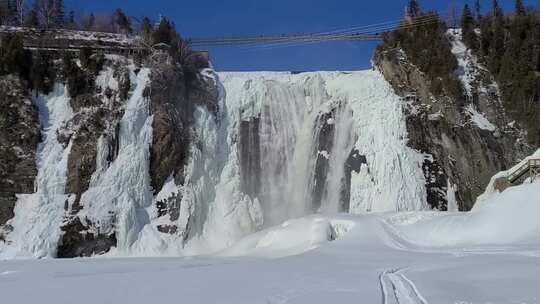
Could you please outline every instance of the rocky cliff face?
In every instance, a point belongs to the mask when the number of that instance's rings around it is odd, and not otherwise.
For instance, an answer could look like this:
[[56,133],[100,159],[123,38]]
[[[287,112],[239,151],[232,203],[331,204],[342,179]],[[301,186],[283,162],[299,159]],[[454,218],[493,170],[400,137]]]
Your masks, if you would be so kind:
[[40,138],[37,106],[32,103],[32,97],[25,84],[18,77],[12,76],[2,76],[0,80],[0,176],[0,239],[3,239],[5,232],[11,228],[3,227],[9,219],[13,217],[14,207],[17,200],[16,194],[32,193],[34,189],[34,181],[37,174],[36,161],[36,152]]
[[447,36],[452,46],[452,52],[458,59],[459,67],[456,73],[461,80],[465,94],[462,99],[445,96],[435,96],[430,89],[430,83],[419,69],[408,61],[407,54],[400,49],[384,50],[379,49],[374,58],[375,64],[398,94],[403,97],[406,103],[404,107],[407,117],[407,128],[409,136],[409,146],[431,156],[424,161],[423,167],[427,185],[428,202],[434,208],[446,210],[453,205],[452,199],[455,198],[460,210],[470,210],[478,197],[489,182],[492,175],[511,166],[533,150],[525,142],[523,132],[509,120],[502,105],[498,88],[489,71],[481,65],[461,41],[460,33],[450,31]]

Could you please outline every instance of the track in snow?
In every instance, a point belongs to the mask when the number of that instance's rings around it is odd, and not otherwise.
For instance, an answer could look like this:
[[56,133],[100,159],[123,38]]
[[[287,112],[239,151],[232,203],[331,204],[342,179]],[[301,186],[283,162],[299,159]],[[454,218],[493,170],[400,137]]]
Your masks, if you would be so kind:
[[412,281],[407,278],[403,273],[404,269],[397,269],[393,270],[388,270],[381,273],[379,277],[382,294],[382,304],[428,304]]

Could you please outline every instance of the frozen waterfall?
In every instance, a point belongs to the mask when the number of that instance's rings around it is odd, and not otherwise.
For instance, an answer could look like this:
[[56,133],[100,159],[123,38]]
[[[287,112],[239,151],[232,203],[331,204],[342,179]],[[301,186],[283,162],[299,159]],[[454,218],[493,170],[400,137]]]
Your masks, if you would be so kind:
[[[216,117],[204,107],[196,107],[194,115],[193,136],[182,185],[176,185],[173,176],[153,196],[150,188],[149,149],[152,142],[152,117],[148,110],[148,100],[142,96],[149,79],[150,70],[142,70],[136,76],[130,68],[133,87],[120,124],[118,157],[110,163],[104,159],[108,143],[101,137],[97,144],[96,172],[92,175],[90,187],[81,197],[82,209],[78,215],[93,223],[98,232],[113,233],[117,240],[116,249],[108,254],[129,256],[188,255],[215,252],[230,246],[246,235],[260,229],[313,213],[409,211],[428,209],[422,164],[427,156],[407,147],[407,134],[401,100],[378,71],[290,73],[266,72],[209,74],[221,89],[220,110]],[[0,244],[0,257],[28,256],[35,257],[54,256],[65,212],[64,203],[72,197],[65,192],[66,176],[66,163],[71,147],[63,147],[56,139],[56,132],[72,115],[68,97],[62,87],[58,86],[54,93],[38,99],[42,115],[44,142],[40,145],[36,194],[20,195],[12,221],[13,231],[8,237],[9,243]],[[158,200],[180,196],[178,218],[160,217],[156,205]],[[116,85],[106,69],[97,80],[111,86]],[[162,233],[160,226],[175,227],[174,233]]]

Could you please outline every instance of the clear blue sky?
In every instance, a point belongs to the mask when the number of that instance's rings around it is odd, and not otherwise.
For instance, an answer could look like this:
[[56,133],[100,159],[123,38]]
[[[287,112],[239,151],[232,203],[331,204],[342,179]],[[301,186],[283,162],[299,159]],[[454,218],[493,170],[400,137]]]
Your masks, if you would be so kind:
[[[120,6],[129,15],[137,17],[146,15],[155,20],[161,14],[166,15],[176,23],[178,29],[183,36],[196,37],[319,32],[396,20],[402,17],[407,0],[90,0],[65,0],[67,8],[88,13],[108,11]],[[238,46],[232,47],[216,47],[208,48],[216,70],[291,70],[295,71],[318,70],[354,70],[370,68],[370,61],[376,42],[332,42],[282,48],[269,48]],[[435,9],[445,14],[449,13],[452,1],[460,10],[464,4],[475,2],[463,0],[448,1],[440,0],[419,0],[420,4],[426,9]],[[498,0],[506,10],[513,9],[514,0]],[[525,5],[540,5],[540,0],[526,0]],[[486,10],[491,4],[491,0],[482,0],[482,4]]]

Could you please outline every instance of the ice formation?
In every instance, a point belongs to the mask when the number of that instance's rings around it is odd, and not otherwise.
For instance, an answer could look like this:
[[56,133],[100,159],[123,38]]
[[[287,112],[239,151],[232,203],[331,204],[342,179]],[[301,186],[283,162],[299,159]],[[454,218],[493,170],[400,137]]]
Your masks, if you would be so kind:
[[[149,101],[142,96],[149,79],[149,70],[143,69],[137,73],[129,67],[132,87],[120,125],[118,155],[111,163],[107,163],[105,138],[99,138],[97,145],[96,170],[92,176],[89,190],[82,195],[80,217],[91,221],[99,233],[116,232],[117,246],[110,254],[143,256],[200,254],[222,250],[248,234],[284,221],[318,212],[330,214],[343,210],[342,201],[347,200],[350,213],[364,213],[374,211],[410,211],[427,209],[425,182],[421,166],[425,156],[407,147],[407,135],[401,101],[378,71],[293,73],[258,72],[254,73],[208,73],[221,88],[220,110],[216,117],[205,108],[197,107],[195,113],[194,138],[185,172],[185,183],[177,186],[172,175],[154,198],[150,187],[149,150],[152,140],[152,117],[149,112]],[[38,98],[45,138],[39,149],[39,171],[36,194],[19,196],[8,245],[0,249],[2,257],[24,256],[35,257],[55,256],[66,200],[70,199],[65,192],[66,176],[66,162],[70,146],[64,147],[56,140],[56,131],[60,125],[71,118],[69,99],[63,87],[58,85],[52,94]],[[249,153],[260,153],[260,192],[256,195],[244,194],[240,147],[241,123],[257,120],[257,145],[248,147]],[[181,195],[180,214],[175,222],[157,216],[155,202],[173,195]],[[116,88],[118,84],[111,69],[104,69],[97,79],[97,86]],[[161,224],[174,224],[178,229],[176,234],[161,234],[156,227]],[[351,170],[351,156],[358,166]],[[313,203],[317,195],[321,199],[318,205]]]

